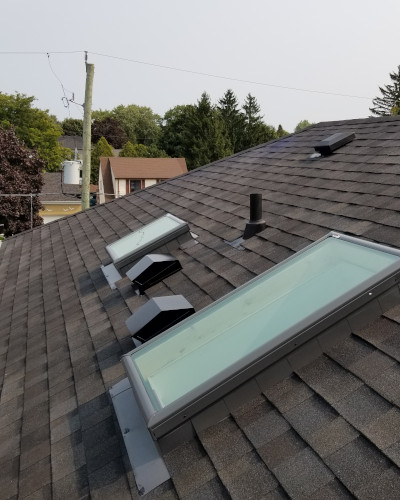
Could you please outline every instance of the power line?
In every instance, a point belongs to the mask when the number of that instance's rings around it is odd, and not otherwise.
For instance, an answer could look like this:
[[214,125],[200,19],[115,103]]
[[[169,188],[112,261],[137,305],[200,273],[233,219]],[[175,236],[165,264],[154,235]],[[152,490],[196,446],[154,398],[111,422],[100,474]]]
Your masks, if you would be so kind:
[[163,69],[212,78],[249,84],[302,92],[341,97],[361,99],[370,101],[372,98],[370,97],[326,91],[322,91],[314,89],[301,88],[262,82],[208,73],[192,70],[170,66],[152,63],[144,61],[95,52],[87,51],[53,51],[49,52],[31,51],[0,51],[0,55],[27,55],[60,54],[72,54],[76,53],[89,54],[111,59],[154,67]]

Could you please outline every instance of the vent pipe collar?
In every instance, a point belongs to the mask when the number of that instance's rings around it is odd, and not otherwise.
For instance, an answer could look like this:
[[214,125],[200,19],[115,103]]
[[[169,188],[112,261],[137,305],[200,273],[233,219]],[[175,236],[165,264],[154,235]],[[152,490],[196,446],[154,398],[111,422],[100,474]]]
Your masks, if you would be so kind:
[[248,239],[261,231],[266,228],[266,224],[262,217],[262,195],[257,193],[251,193],[250,196],[250,220],[246,225],[243,237],[244,240]]

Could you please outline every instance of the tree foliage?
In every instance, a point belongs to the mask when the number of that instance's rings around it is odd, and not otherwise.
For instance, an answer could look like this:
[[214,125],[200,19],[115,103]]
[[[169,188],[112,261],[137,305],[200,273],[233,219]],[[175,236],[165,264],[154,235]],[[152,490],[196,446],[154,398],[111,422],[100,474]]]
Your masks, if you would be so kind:
[[369,109],[374,115],[381,116],[396,115],[400,115],[400,64],[396,70],[398,71],[389,74],[392,84],[386,85],[383,87],[378,87],[381,93],[381,97],[377,97],[373,99],[373,107]]
[[276,132],[274,127],[268,125],[263,122],[263,116],[260,115],[260,107],[255,97],[249,93],[246,98],[242,108],[244,116],[244,128],[241,141],[239,146],[241,151],[276,138]]
[[223,96],[223,97],[219,99],[217,107],[223,122],[234,153],[240,151],[242,139],[245,127],[245,118],[239,107],[238,101],[235,95],[231,89],[228,89]]
[[[17,136],[13,128],[6,129],[0,128],[0,194],[23,194],[40,193],[43,183],[43,177],[41,173],[44,168],[45,164],[36,151],[28,149]],[[31,228],[31,197],[27,196],[21,197],[6,197],[0,196],[0,223],[4,225],[4,234],[8,236]],[[38,196],[32,197],[33,226],[41,225],[43,221],[38,212],[41,206]]]
[[72,136],[82,136],[83,134],[83,120],[79,119],[71,118],[66,118],[61,122],[62,132],[63,130],[63,135]]
[[195,109],[195,105],[179,105],[172,108],[165,113],[163,124],[161,128],[161,135],[159,141],[159,147],[164,150],[169,156],[178,158],[185,157],[185,153],[187,148],[187,125],[191,116]]
[[128,137],[118,121],[114,118],[110,117],[107,117],[102,120],[94,120],[91,127],[92,142],[98,142],[103,136],[111,146],[117,149],[122,148],[124,144],[128,141]]
[[309,120],[303,119],[305,120],[301,120],[296,126],[294,130],[295,133],[299,132],[304,129],[312,125],[314,125],[315,124],[308,121]]
[[140,144],[133,144],[129,141],[124,144],[122,149],[119,154],[119,157],[131,157],[154,158],[164,158],[169,157],[164,150],[162,150],[153,145],[147,146]]
[[58,143],[58,139],[62,134],[62,130],[55,117],[49,115],[48,111],[44,111],[34,107],[32,105],[35,98],[21,94],[9,95],[0,92],[0,126],[7,128],[13,126],[18,137],[22,140],[28,148],[37,150],[39,157],[45,161],[45,169],[49,171],[56,171],[60,169],[61,162],[69,152]]
[[112,157],[113,155],[112,147],[110,145],[104,137],[101,137],[94,147],[91,153],[91,172],[90,181],[93,185],[98,183],[99,167],[100,161],[100,157]]

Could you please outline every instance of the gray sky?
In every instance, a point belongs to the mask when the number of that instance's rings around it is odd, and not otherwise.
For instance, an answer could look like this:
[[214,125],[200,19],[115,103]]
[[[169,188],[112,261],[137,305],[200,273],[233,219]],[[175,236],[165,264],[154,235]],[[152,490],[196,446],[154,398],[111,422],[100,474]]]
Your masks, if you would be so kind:
[[[82,108],[71,103],[69,111],[63,106],[61,85],[51,70],[49,63],[65,88],[75,93],[75,101],[84,102],[85,71],[83,50],[89,52],[88,62],[95,64],[93,109],[111,109],[119,104],[148,106],[161,115],[175,105],[195,103],[206,90],[214,103],[231,87],[241,103],[249,92],[257,98],[266,122],[277,127],[279,123],[290,132],[302,118],[314,122],[370,116],[371,99],[379,94],[378,87],[389,83],[389,72],[393,72],[400,63],[399,0],[270,0],[204,0],[200,1],[180,0],[71,0],[64,2],[57,0],[5,0],[2,6],[2,25],[0,33],[0,56],[1,67],[0,91],[8,93],[18,92],[37,97],[37,107],[47,109],[61,120],[69,116],[82,118]],[[225,77],[231,80],[160,68],[151,64]],[[50,52],[50,59],[44,54],[3,54],[7,52],[27,51]],[[267,84],[322,92],[306,92],[274,87]],[[327,95],[323,92],[359,96],[367,99]],[[58,51],[79,51],[71,54],[51,53]],[[148,63],[142,64],[116,59],[121,58]],[[261,82],[263,85],[237,81]]]

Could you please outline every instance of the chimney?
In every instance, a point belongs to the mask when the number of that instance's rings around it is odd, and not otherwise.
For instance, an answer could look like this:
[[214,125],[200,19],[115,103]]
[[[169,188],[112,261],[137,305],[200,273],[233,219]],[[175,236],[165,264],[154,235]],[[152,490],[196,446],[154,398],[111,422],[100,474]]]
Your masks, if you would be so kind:
[[266,223],[262,218],[262,195],[257,193],[251,193],[250,196],[250,220],[246,225],[245,230],[243,235],[243,239],[245,240],[250,238],[261,231],[266,227]]

